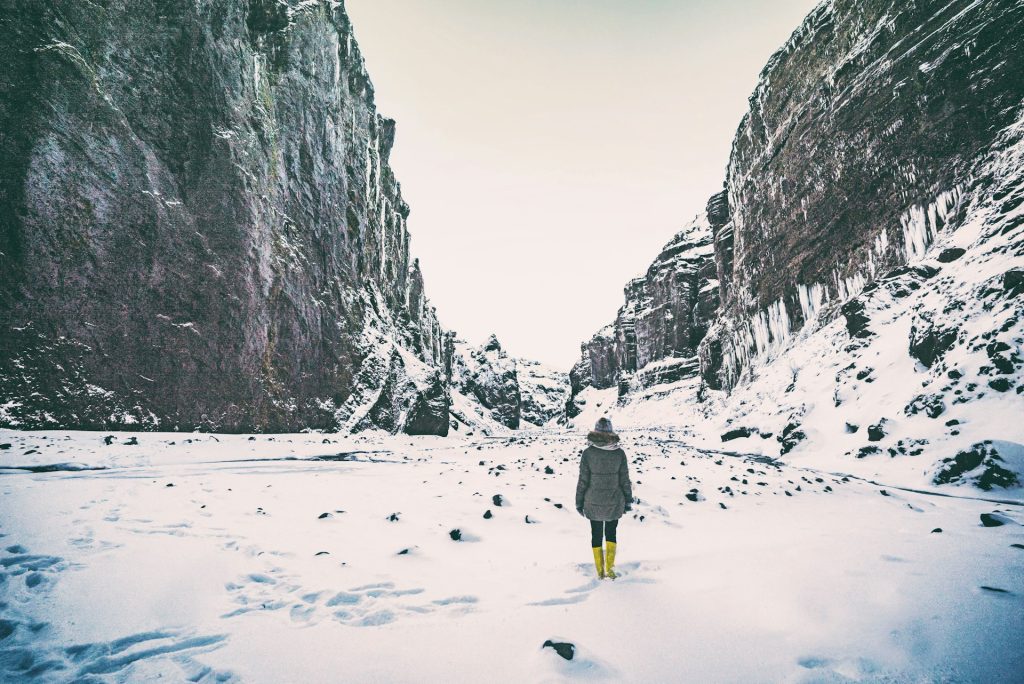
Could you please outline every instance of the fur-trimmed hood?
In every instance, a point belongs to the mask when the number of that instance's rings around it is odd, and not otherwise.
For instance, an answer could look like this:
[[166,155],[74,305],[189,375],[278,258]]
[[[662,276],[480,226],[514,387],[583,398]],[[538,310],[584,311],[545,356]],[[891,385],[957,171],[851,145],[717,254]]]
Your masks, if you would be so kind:
[[592,431],[588,433],[587,438],[589,445],[599,449],[612,450],[620,448],[620,438],[615,432],[606,432]]

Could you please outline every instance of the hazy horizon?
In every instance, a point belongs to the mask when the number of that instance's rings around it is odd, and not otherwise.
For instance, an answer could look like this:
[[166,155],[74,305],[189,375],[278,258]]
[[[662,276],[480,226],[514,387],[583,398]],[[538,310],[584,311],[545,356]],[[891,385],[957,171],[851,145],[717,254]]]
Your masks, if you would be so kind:
[[530,0],[514,4],[473,0],[348,0],[347,5],[374,86],[379,112],[397,121],[397,136],[391,162],[411,210],[412,254],[421,261],[428,295],[444,327],[477,344],[493,331],[512,355],[536,359],[567,371],[578,356],[580,343],[615,317],[626,281],[643,273],[662,247],[721,187],[734,134],[763,65],[791,34],[818,0],[784,0],[768,5],[750,0],[692,1]]

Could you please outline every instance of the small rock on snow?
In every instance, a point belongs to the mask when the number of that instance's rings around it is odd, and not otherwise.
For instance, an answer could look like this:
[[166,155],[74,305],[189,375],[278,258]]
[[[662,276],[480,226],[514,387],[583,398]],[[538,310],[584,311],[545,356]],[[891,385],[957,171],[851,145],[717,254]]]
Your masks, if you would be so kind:
[[997,527],[1012,522],[1010,519],[997,513],[984,513],[980,515],[981,524],[986,527]]
[[572,660],[575,653],[575,648],[574,644],[567,642],[554,642],[551,640],[546,640],[541,648],[551,648],[560,656],[566,660]]

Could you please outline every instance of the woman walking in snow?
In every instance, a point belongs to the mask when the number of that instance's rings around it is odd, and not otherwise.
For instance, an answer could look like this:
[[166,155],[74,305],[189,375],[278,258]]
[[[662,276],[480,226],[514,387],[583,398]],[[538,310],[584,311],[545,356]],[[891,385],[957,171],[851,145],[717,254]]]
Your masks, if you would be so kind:
[[[614,565],[617,545],[617,523],[625,511],[631,510],[632,495],[626,456],[619,444],[619,437],[614,431],[610,419],[602,417],[588,436],[588,447],[581,454],[579,478],[576,493],[576,509],[579,514],[589,519],[591,526],[591,544],[598,577],[615,579]],[[606,551],[602,552],[602,539],[606,540]]]

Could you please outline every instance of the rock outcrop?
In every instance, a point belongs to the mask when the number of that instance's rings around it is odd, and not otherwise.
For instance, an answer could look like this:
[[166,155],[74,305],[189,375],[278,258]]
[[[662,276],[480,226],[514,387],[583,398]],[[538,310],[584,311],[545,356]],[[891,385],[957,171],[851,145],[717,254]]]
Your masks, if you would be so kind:
[[419,266],[409,255],[408,208],[388,163],[396,125],[376,112],[372,86],[341,2],[253,0],[213,3],[113,0],[101,3],[17,3],[4,12],[0,84],[0,425],[20,427],[210,429],[233,431],[368,428],[435,434],[447,433],[449,391],[444,379],[443,333],[426,298]]
[[450,383],[465,396],[475,398],[478,403],[489,411],[492,419],[508,428],[519,429],[521,417],[521,397],[516,360],[506,354],[496,336],[492,335],[481,347],[475,348],[462,341],[454,341],[454,349],[448,375]]
[[709,202],[708,210],[696,218],[664,247],[644,276],[630,281],[625,288],[625,303],[620,309],[614,323],[601,330],[581,346],[581,359],[569,373],[573,396],[589,385],[599,389],[618,386],[621,393],[696,376],[699,369],[697,350],[708,329],[718,305],[719,292],[713,241],[712,219],[718,220],[719,206]]
[[561,416],[570,393],[568,375],[535,361],[515,358],[508,355],[494,334],[478,348],[451,336],[451,352],[447,374],[453,393],[471,400],[490,419],[510,429],[544,425],[553,419]]

